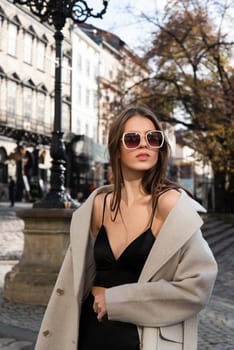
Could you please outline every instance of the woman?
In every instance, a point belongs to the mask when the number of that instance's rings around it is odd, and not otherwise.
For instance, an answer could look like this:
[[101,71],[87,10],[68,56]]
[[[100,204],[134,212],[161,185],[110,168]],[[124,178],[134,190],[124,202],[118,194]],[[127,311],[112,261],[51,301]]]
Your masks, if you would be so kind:
[[205,211],[202,207],[175,184],[166,180],[166,174],[169,146],[158,120],[150,110],[142,107],[130,107],[125,110],[114,120],[109,133],[109,150],[113,176],[113,186],[104,186],[94,191],[87,200],[73,215],[71,226],[71,242],[44,317],[35,350],[150,350],[195,350],[197,342],[197,314],[206,305],[212,290],[218,268],[212,254],[200,231],[202,221],[196,210]]

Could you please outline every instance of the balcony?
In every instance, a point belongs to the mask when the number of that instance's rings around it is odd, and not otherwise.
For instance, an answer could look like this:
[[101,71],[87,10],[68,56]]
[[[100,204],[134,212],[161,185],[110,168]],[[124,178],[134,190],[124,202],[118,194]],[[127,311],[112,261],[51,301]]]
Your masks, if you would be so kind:
[[30,145],[45,144],[49,145],[51,143],[51,139],[52,125],[37,120],[24,117],[24,116],[8,112],[0,109],[0,135],[15,139],[17,141],[23,141],[27,144]]

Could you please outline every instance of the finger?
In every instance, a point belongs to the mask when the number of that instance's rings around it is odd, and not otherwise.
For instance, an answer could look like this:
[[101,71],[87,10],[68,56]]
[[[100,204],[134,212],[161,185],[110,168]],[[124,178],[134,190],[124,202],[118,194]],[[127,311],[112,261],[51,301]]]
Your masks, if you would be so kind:
[[102,312],[99,312],[97,316],[98,321],[101,322],[103,317],[104,316]]
[[99,311],[97,317],[98,321],[102,321],[104,317],[106,314],[107,313],[103,310],[100,310],[100,313]]
[[95,301],[93,304],[93,309],[95,313],[98,313],[98,305]]

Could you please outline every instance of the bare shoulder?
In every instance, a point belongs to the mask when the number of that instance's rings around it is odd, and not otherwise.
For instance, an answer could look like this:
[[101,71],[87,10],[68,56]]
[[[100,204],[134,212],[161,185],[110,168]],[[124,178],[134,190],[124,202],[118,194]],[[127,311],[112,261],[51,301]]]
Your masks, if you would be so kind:
[[179,191],[172,189],[171,189],[162,194],[159,198],[157,208],[157,212],[162,221],[164,221],[177,202],[181,194]]
[[93,205],[93,209],[98,209],[100,206],[101,205],[102,207],[104,199],[104,198],[106,194],[107,193],[102,192],[100,193],[98,193],[94,198]]
[[93,204],[92,216],[91,229],[92,233],[96,236],[101,226],[102,221],[102,217],[104,201],[105,193],[101,192],[102,193],[97,194],[94,199]]

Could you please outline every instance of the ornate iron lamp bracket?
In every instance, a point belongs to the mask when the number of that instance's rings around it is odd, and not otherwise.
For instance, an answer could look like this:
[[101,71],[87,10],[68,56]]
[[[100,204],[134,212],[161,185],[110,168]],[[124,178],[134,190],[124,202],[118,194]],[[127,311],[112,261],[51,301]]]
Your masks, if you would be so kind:
[[74,23],[84,23],[90,17],[98,18],[102,18],[106,11],[108,4],[108,0],[103,0],[103,9],[99,12],[94,13],[92,8],[88,6],[86,1],[82,0],[20,0],[14,0],[15,4],[25,5],[29,7],[31,12],[36,16],[40,18],[41,22],[46,22],[50,24],[54,24],[57,30],[61,30],[65,24],[67,18],[71,18]]

